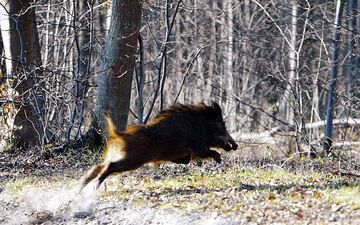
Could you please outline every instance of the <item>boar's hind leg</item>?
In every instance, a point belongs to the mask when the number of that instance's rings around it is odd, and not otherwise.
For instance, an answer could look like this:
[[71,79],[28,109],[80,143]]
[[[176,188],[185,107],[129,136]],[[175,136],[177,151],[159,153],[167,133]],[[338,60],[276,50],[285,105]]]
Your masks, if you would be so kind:
[[143,162],[139,162],[139,160],[134,160],[126,159],[127,158],[114,162],[110,162],[107,167],[101,174],[98,179],[98,182],[97,187],[99,187],[102,182],[110,175],[113,173],[128,171],[136,169],[140,167],[145,163]]
[[99,175],[105,166],[103,165],[96,165],[94,166],[90,169],[88,171],[83,177],[82,179],[81,188],[82,189],[91,181]]
[[171,162],[179,164],[188,164],[191,160],[191,155],[189,155],[191,154],[187,155],[184,157],[173,160]]

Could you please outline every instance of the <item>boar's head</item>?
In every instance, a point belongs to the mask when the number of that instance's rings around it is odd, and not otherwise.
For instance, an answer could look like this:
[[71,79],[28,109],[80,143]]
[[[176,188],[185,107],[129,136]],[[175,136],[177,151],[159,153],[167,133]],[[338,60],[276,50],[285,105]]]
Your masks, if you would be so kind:
[[225,151],[236,150],[238,146],[228,132],[225,125],[222,115],[222,111],[220,107],[217,103],[213,102],[212,106],[207,107],[208,115],[206,127],[207,127],[208,139],[209,147],[216,147],[223,148]]

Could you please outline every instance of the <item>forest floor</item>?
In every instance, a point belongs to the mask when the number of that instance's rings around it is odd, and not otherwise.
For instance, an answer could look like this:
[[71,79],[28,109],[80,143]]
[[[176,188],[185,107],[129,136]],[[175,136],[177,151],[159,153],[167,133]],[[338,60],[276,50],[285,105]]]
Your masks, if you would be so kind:
[[73,152],[62,155],[45,156],[32,151],[20,153],[0,153],[0,224],[113,224],[183,224],[222,224],[226,225],[237,224],[360,224],[360,177],[358,173],[358,165],[348,158],[322,159],[252,160],[244,160],[236,152],[225,155],[222,165],[209,161],[194,161],[188,165],[164,164],[159,167],[145,166],[137,170],[111,177],[97,192],[77,192],[77,187],[79,179],[93,161],[84,154]]

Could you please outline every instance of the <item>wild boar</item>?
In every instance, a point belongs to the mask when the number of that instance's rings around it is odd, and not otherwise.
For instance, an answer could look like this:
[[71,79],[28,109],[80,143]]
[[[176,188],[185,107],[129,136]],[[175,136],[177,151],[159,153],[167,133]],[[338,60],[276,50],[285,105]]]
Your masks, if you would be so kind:
[[225,151],[236,150],[238,146],[228,132],[224,123],[220,106],[214,102],[211,107],[201,103],[197,105],[191,105],[177,104],[161,112],[152,120],[145,125],[131,125],[123,132],[118,132],[109,115],[105,113],[107,140],[104,155],[103,163],[94,166],[83,176],[81,188],[85,187],[89,182],[95,180],[97,188],[110,174],[137,169],[146,163],[153,162],[170,161],[176,163],[188,164],[194,158],[213,158],[217,163],[221,163],[221,156],[217,151],[209,149],[210,147],[223,148]]

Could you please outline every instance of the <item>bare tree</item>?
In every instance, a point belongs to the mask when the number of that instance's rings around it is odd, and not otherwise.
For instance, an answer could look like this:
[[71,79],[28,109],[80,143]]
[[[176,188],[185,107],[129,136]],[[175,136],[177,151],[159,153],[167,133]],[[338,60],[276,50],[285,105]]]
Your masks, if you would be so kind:
[[339,49],[341,22],[341,18],[345,1],[341,0],[337,0],[336,15],[334,25],[333,51],[332,55],[331,64],[330,78],[329,83],[329,87],[327,93],[327,101],[325,110],[326,114],[326,124],[324,134],[325,134],[324,149],[329,152],[333,142],[332,138],[333,126],[333,110],[334,102],[335,94],[334,96],[336,86],[339,54]]
[[12,1],[2,0],[0,8],[1,18],[1,33],[3,41],[6,61],[6,72],[9,77],[13,79],[12,85],[16,93],[13,97],[15,105],[18,111],[16,115],[14,123],[17,128],[15,132],[17,139],[18,145],[25,146],[33,146],[43,143],[44,130],[45,128],[43,123],[44,107],[43,84],[41,81],[42,72],[40,67],[41,65],[41,56],[35,14],[35,8],[31,6],[31,0],[24,1],[16,0]]
[[[94,48],[93,43],[94,43],[93,39],[95,34],[94,27],[97,24],[94,20],[95,13],[94,12],[94,1],[84,0],[78,0],[80,1],[74,2],[75,6],[78,10],[75,11],[75,16],[74,23],[79,23],[79,30],[75,30],[75,36],[76,52],[78,57],[76,65],[75,77],[74,81],[77,83],[74,86],[75,97],[70,118],[70,124],[67,132],[68,140],[70,140],[71,133],[73,128],[75,127],[75,140],[79,137],[81,133],[81,126],[84,120],[84,114],[86,102],[86,97],[88,90],[89,79],[91,74],[91,66]],[[74,121],[78,118],[77,122]]]
[[357,0],[349,0],[348,3],[348,56],[349,54],[348,61],[347,69],[348,79],[348,88],[349,106],[350,114],[354,114],[350,111],[352,111],[352,107],[355,102],[356,104],[355,98],[358,97],[359,92],[356,88],[356,84],[359,83],[356,78],[356,59],[357,61],[355,45],[356,31],[356,17],[358,14],[357,4]]

